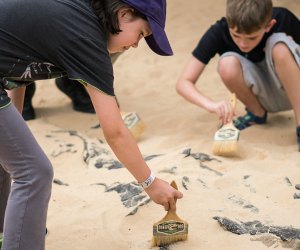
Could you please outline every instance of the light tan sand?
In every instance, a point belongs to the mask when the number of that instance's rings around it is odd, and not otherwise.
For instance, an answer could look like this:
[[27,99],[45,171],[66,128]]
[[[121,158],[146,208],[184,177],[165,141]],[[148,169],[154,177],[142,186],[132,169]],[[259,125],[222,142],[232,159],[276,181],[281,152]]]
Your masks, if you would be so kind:
[[[172,245],[169,249],[204,250],[235,249],[284,249],[277,237],[270,235],[264,238],[247,234],[237,235],[224,231],[213,217],[218,216],[244,222],[258,220],[267,225],[290,226],[300,229],[300,200],[294,199],[295,185],[300,183],[300,160],[296,145],[294,116],[291,111],[271,115],[267,125],[250,128],[241,133],[239,144],[239,156],[234,158],[217,157],[211,161],[200,161],[182,154],[184,149],[190,148],[192,153],[202,153],[212,157],[211,150],[213,139],[218,123],[215,116],[184,101],[175,91],[175,83],[191,52],[201,36],[209,26],[225,13],[225,0],[206,1],[202,0],[168,0],[167,32],[175,54],[173,57],[159,57],[152,53],[145,43],[141,42],[139,48],[130,50],[120,57],[115,65],[116,92],[123,111],[136,111],[147,125],[147,129],[138,142],[144,156],[162,154],[148,162],[150,167],[162,178],[168,181],[176,180],[180,189],[184,194],[184,198],[178,201],[178,215],[189,222],[189,240]],[[46,240],[46,250],[122,250],[127,249],[138,250],[149,249],[152,236],[152,225],[166,214],[163,208],[151,202],[139,207],[134,215],[126,216],[139,204],[146,201],[147,197],[142,197],[138,204],[125,207],[121,200],[121,194],[115,191],[107,192],[103,183],[109,188],[115,186],[115,183],[127,184],[135,180],[125,169],[109,169],[108,163],[98,170],[94,165],[97,160],[115,158],[105,144],[100,144],[98,139],[104,139],[100,128],[93,128],[98,124],[96,116],[72,111],[70,100],[57,90],[51,81],[39,83],[34,100],[38,118],[28,123],[52,162],[55,170],[55,178],[69,185],[54,184],[49,208],[47,226],[50,232]],[[202,90],[216,100],[229,96],[216,73],[217,57],[212,60],[198,84]],[[276,0],[273,4],[289,7],[300,18],[300,0]],[[87,163],[82,159],[85,152],[93,153],[93,149],[103,152],[99,156],[91,157]],[[238,102],[237,112],[242,115],[244,107]],[[187,180],[186,189],[182,186],[182,180]],[[76,131],[75,135],[69,134],[70,129]],[[86,152],[84,142],[90,148]],[[286,178],[290,180],[290,186]]]

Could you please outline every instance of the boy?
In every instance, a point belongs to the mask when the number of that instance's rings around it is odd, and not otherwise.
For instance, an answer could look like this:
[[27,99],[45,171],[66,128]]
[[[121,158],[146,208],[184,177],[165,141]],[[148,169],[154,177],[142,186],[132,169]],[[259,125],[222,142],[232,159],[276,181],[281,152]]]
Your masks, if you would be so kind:
[[[164,206],[166,210],[176,210],[175,200],[182,197],[182,193],[174,189],[166,182],[154,176],[144,160],[132,135],[123,123],[114,94],[112,65],[109,54],[124,51],[132,47],[137,48],[140,40],[144,38],[152,50],[160,55],[172,55],[172,51],[164,30],[166,14],[166,0],[20,0],[0,0],[1,13],[0,18],[0,140],[0,212],[6,203],[6,195],[10,188],[9,176],[13,180],[5,212],[3,240],[2,250],[41,250],[45,248],[45,233],[48,203],[50,198],[53,175],[53,169],[49,160],[31,133],[21,115],[24,93],[26,84],[36,80],[62,77],[67,75],[69,79],[76,80],[85,85],[93,104],[106,139],[108,143],[118,158],[141,185],[153,201]],[[6,94],[11,89],[10,95],[11,99]]]
[[221,55],[218,67],[218,72],[229,91],[236,93],[237,97],[246,107],[246,114],[234,121],[235,126],[241,130],[255,124],[263,124],[267,122],[267,113],[293,109],[297,126],[296,130],[299,150],[300,151],[300,53],[299,45],[300,41],[300,21],[296,16],[286,9],[273,7],[271,0],[227,0],[226,16],[219,20],[207,30],[192,53],[192,57],[187,64],[176,85],[177,92],[190,102],[216,114],[224,125],[233,119],[234,112],[229,102],[225,101],[216,102],[204,95],[195,87],[195,83],[203,72],[210,59],[217,54]]

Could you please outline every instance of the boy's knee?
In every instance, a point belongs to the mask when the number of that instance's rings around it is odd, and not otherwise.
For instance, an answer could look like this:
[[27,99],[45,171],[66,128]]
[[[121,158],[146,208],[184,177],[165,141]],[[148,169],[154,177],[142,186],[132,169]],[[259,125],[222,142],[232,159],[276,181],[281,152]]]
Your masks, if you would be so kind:
[[278,42],[273,46],[272,53],[272,58],[276,65],[276,63],[280,63],[285,62],[289,58],[291,57],[291,53],[287,45],[283,42]]
[[218,65],[218,72],[221,77],[224,81],[231,81],[233,78],[234,80],[241,70],[241,66],[239,60],[234,56],[228,56],[221,58]]

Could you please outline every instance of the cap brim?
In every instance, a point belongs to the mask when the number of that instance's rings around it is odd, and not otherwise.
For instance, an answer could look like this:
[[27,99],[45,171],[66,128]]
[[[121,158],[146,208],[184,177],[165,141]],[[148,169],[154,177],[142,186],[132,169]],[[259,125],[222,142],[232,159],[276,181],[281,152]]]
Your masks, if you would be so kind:
[[173,55],[173,52],[165,32],[163,28],[153,20],[150,18],[148,18],[148,21],[152,31],[152,34],[149,36],[145,37],[145,39],[149,47],[156,53],[163,56],[168,56]]

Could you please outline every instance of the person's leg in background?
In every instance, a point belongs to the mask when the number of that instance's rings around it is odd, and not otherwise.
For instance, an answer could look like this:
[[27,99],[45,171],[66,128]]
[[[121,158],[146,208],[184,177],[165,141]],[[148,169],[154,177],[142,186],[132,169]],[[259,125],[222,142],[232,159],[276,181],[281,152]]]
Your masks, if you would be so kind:
[[[66,77],[61,78],[56,78],[55,82],[58,89],[68,96],[72,101],[73,108],[74,110],[86,113],[95,113],[93,106],[84,86],[76,81],[70,80]],[[34,82],[26,87],[23,109],[22,115],[25,121],[36,119],[35,111],[32,104],[32,100],[36,89],[36,83]]]
[[35,119],[36,116],[35,113],[32,103],[32,99],[34,95],[36,88],[35,82],[33,82],[27,86],[25,92],[24,102],[22,114],[23,117],[25,121]]
[[[66,77],[62,77],[64,78],[58,78],[55,80],[56,86],[72,100],[73,109],[80,112],[89,113],[95,113],[95,111],[89,96],[84,86],[76,81],[77,80],[71,80]],[[113,64],[122,53],[115,53],[110,55]]]
[[84,86],[77,81],[75,80],[71,80],[66,77],[61,77],[63,78],[59,78],[55,79],[55,83],[59,90],[61,91],[65,94],[71,99],[72,103],[73,109],[80,112],[89,113],[95,113],[95,111],[89,96]]
[[[65,94],[71,99],[72,103],[73,109],[80,112],[89,113],[95,113],[95,111],[89,96],[84,86],[75,80],[71,80],[66,77],[62,77],[64,78],[59,78],[55,79],[55,83],[59,90]],[[22,115],[25,121],[35,119],[35,112],[32,103],[32,99],[34,95],[36,88],[34,81],[33,83],[27,86],[26,88]],[[113,64],[122,53],[115,53],[110,55]]]

